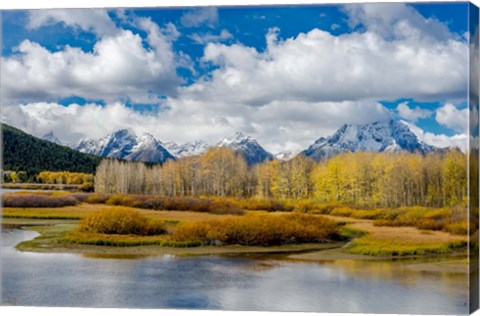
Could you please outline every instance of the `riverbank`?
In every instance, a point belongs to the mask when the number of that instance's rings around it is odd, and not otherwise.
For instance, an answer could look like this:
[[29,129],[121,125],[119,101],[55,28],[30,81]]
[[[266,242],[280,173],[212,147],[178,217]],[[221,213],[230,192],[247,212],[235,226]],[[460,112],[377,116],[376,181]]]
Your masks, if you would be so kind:
[[[313,261],[338,260],[385,260],[437,258],[441,261],[454,261],[454,263],[416,266],[423,271],[466,272],[466,264],[457,258],[466,258],[466,236],[456,236],[445,232],[433,231],[423,231],[413,227],[379,227],[374,225],[372,220],[358,219],[335,216],[322,215],[337,222],[347,240],[340,242],[336,241],[308,244],[291,244],[279,246],[246,246],[232,245],[185,247],[168,247],[160,245],[168,239],[166,235],[147,237],[128,235],[99,236],[101,240],[113,241],[118,246],[110,246],[67,242],[67,233],[76,230],[78,221],[101,208],[105,210],[114,206],[83,203],[79,205],[56,208],[4,208],[2,224],[6,227],[28,229],[40,233],[35,239],[19,243],[16,248],[20,251],[50,253],[72,253],[100,257],[138,257],[171,255],[176,256],[227,255],[274,255],[287,260]],[[238,216],[184,211],[162,211],[135,209],[148,217],[165,221],[170,231],[175,231],[177,225],[182,223],[231,218],[238,218]],[[263,213],[269,216],[277,216],[285,213]],[[371,253],[363,253],[357,249],[368,249]],[[151,238],[143,244],[142,238]],[[130,246],[121,247],[123,241]],[[260,213],[257,211],[248,211],[247,213]]]
[[208,246],[184,248],[164,247],[157,245],[132,246],[126,247],[84,245],[59,242],[65,235],[77,226],[76,221],[54,220],[38,220],[12,218],[3,220],[2,227],[22,229],[34,231],[40,234],[33,239],[16,244],[16,249],[23,252],[52,253],[66,253],[77,254],[88,257],[100,258],[131,259],[148,257],[177,256],[181,257],[218,255],[233,256],[244,256],[261,259],[266,257],[281,260],[318,262],[333,261],[369,261],[408,262],[407,268],[418,271],[431,272],[468,273],[468,264],[466,260],[466,253],[458,253],[446,255],[411,256],[399,258],[392,256],[373,256],[353,254],[348,251],[350,242],[337,242],[318,244],[305,244],[274,246],[266,247],[229,245],[223,246]]
[[[263,259],[265,258],[297,262],[356,261],[390,262],[404,264],[408,269],[423,272],[468,273],[468,263],[463,256],[424,256],[408,257],[400,259],[389,256],[371,256],[352,254],[345,249],[348,243],[342,242],[319,244],[309,244],[274,246],[270,247],[235,246],[209,246],[185,248],[162,247],[157,245],[124,247],[98,246],[75,244],[59,243],[58,239],[72,229],[76,225],[67,223],[61,224],[43,226],[21,226],[25,229],[36,231],[40,234],[33,239],[19,243],[16,248],[23,252],[52,253],[70,253],[92,258],[119,259],[135,259],[149,257],[176,256],[181,257],[218,255],[231,256],[246,256],[252,258]],[[11,227],[19,227],[18,223],[7,225]]]
[[126,247],[110,246],[98,246],[59,242],[59,240],[76,227],[76,224],[68,223],[57,223],[53,225],[32,226],[32,222],[25,226],[18,220],[14,223],[7,221],[4,225],[35,231],[40,234],[33,239],[19,243],[16,247],[19,251],[46,253],[73,253],[94,256],[119,257],[144,256],[162,256],[169,255],[182,256],[209,255],[260,254],[288,254],[339,248],[345,245],[345,242],[320,243],[308,244],[297,244],[265,247],[255,246],[242,246],[236,245],[214,246],[188,247],[182,248],[178,247],[164,247],[157,245],[130,246]]

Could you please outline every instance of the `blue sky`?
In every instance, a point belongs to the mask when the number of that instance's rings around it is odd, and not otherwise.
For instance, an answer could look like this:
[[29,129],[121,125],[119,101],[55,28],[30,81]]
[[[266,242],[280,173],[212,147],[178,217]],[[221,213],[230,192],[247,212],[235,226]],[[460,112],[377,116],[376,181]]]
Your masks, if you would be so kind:
[[363,5],[280,6],[167,9],[144,9],[3,11],[2,63],[6,69],[2,87],[6,107],[2,119],[18,127],[40,136],[52,130],[64,142],[73,144],[83,137],[99,137],[123,127],[129,127],[139,133],[148,132],[165,141],[184,142],[200,138],[214,142],[237,131],[252,135],[273,152],[302,149],[321,136],[329,135],[344,123],[361,124],[392,118],[405,120],[422,140],[435,146],[464,145],[467,121],[468,44],[466,40],[468,7],[467,3],[405,4],[388,3]]

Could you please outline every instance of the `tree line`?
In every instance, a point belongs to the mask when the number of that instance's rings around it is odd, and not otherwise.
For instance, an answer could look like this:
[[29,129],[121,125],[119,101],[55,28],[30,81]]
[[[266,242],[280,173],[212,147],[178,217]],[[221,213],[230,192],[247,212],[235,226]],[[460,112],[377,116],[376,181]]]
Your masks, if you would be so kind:
[[333,201],[363,206],[380,207],[392,207],[417,205],[439,207],[466,203],[467,193],[467,156],[461,152],[431,153],[424,155],[409,153],[398,154],[362,152],[341,154],[325,161],[315,162],[308,158],[300,155],[291,160],[283,162],[277,160],[267,161],[249,167],[242,155],[225,148],[213,148],[199,156],[183,158],[176,161],[168,161],[162,165],[148,165],[144,163],[104,159],[97,168],[95,179],[95,191],[101,193],[119,193],[160,195],[172,197],[194,196],[212,196],[246,198],[255,197],[266,199],[286,199],[290,200],[311,199],[328,202]]

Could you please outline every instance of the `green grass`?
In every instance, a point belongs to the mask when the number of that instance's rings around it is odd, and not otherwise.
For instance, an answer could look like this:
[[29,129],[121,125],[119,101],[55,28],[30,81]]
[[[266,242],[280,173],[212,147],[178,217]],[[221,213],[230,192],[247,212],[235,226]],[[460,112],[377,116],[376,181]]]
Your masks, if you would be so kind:
[[368,233],[364,231],[348,227],[343,227],[340,234],[340,239],[343,240],[351,240],[355,238],[357,238],[368,235]]
[[366,236],[355,239],[347,249],[347,251],[353,254],[357,254],[375,256],[406,256],[421,255],[444,254],[452,253],[453,251],[466,248],[467,243],[464,241],[444,243],[438,242],[421,243],[409,242],[401,242],[394,240],[384,240],[375,238],[371,236]]

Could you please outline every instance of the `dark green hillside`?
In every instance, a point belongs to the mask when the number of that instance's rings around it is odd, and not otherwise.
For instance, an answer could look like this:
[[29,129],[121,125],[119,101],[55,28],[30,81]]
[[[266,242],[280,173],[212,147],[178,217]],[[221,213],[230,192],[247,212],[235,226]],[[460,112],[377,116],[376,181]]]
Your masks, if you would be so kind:
[[100,162],[101,158],[96,156],[84,154],[64,146],[58,145],[38,138],[5,124],[1,124],[3,136],[3,170],[24,171],[30,176],[37,174],[42,171],[66,171],[75,172],[94,173],[97,166]]

